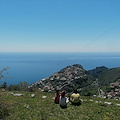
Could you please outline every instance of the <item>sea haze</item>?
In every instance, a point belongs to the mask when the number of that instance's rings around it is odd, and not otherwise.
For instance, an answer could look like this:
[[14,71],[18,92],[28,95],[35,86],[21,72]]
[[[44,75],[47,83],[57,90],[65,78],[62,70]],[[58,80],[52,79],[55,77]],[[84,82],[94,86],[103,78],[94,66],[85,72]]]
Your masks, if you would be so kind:
[[[120,53],[0,53],[0,70],[4,69],[3,68],[9,67],[12,68],[8,70],[8,74],[5,75],[4,81],[6,81],[8,85],[13,84],[17,84],[21,81],[26,81],[30,84],[40,80],[49,76],[60,70],[65,67],[71,65],[75,64],[79,64],[83,66],[83,68],[87,70],[94,69],[97,67],[104,66],[108,67],[109,68],[120,67]],[[11,77],[10,79],[6,79],[7,77]]]

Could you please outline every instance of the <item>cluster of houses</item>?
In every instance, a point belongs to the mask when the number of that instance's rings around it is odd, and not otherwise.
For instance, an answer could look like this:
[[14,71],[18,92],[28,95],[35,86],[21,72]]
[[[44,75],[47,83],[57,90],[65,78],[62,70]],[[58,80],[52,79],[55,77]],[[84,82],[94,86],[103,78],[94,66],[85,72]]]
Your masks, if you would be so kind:
[[66,68],[61,70],[61,71],[54,74],[50,77],[50,80],[56,80],[54,79],[59,80],[63,80],[64,81],[65,80],[78,79],[84,76],[82,75],[85,75],[85,70],[81,68],[77,67],[73,65],[74,66],[69,66]]
[[[28,86],[28,88],[31,88],[35,86],[35,87],[38,86],[38,88],[44,91],[54,91],[59,88],[60,89],[62,89],[60,90],[67,88],[65,87],[70,87],[74,85],[74,81],[76,78],[76,80],[81,78],[85,78],[87,77],[86,72],[82,67],[77,65],[78,66],[74,65],[72,66],[68,66],[68,67],[61,70],[62,71],[57,72],[49,77],[46,78],[32,84],[33,85]],[[120,98],[120,79],[115,82],[110,84],[110,91],[106,93],[103,90],[99,89],[99,83],[97,78],[96,81],[95,81],[91,84],[94,85],[98,87],[98,96],[96,95],[93,96],[96,97],[107,98],[109,99],[114,98],[118,98],[116,97]]]
[[[102,90],[98,88],[98,97],[99,97],[102,98],[115,99],[116,99],[120,100],[120,80],[117,81],[113,83],[110,83],[110,91],[106,93]],[[96,95],[93,95],[93,97],[97,97]]]
[[75,65],[72,66],[68,66],[68,67],[63,69],[59,72],[57,72],[49,77],[41,80],[35,83],[34,83],[28,87],[30,87],[37,86],[43,90],[50,90],[54,91],[54,90],[58,88],[56,88],[57,86],[60,90],[61,89],[66,86],[74,83],[72,83],[75,79],[84,78],[82,77],[86,77],[88,76],[84,73],[87,72],[82,68]]
[[120,78],[119,80],[115,82],[110,84],[110,92],[106,93],[106,96],[113,98],[118,97],[120,97]]

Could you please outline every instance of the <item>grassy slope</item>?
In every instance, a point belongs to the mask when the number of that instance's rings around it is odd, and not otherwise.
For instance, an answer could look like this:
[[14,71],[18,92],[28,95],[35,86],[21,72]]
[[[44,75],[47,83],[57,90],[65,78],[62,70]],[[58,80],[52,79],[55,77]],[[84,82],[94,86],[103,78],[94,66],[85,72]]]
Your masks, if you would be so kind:
[[[94,101],[90,101],[90,98],[87,97],[80,97],[85,101],[83,101],[81,106],[74,106],[69,103],[68,104],[68,108],[66,109],[61,109],[58,104],[54,104],[53,101],[54,94],[52,93],[39,92],[35,93],[37,95],[33,98],[31,98],[31,94],[33,93],[27,92],[23,92],[24,96],[19,96],[21,97],[14,96],[6,92],[0,92],[1,96],[0,97],[0,102],[7,104],[9,112],[9,116],[4,120],[120,120],[120,116],[119,112],[120,110],[120,106],[117,106],[116,103],[120,104],[120,101],[110,100],[106,100],[98,98],[91,98]],[[112,103],[112,105],[108,105],[104,103],[106,101],[111,101]],[[97,101],[102,101],[102,103],[96,103],[94,102]],[[47,98],[44,98],[43,100],[42,96],[47,96]]]

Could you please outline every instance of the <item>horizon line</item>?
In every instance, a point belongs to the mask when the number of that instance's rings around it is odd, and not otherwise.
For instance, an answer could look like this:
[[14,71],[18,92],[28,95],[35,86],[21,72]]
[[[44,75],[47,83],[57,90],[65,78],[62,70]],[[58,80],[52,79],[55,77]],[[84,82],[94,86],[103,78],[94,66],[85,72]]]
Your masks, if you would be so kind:
[[105,52],[99,52],[101,51],[97,52],[99,51],[95,51],[93,52],[0,52],[1,53],[120,53],[120,51],[118,52],[112,52],[114,51],[107,52],[109,51]]

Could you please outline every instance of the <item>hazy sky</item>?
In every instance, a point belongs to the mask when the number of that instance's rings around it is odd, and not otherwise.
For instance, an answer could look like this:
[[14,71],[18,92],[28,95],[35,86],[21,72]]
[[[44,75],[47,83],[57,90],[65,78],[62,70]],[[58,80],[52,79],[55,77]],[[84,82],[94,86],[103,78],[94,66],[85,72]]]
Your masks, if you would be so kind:
[[120,0],[0,0],[0,52],[120,52]]

